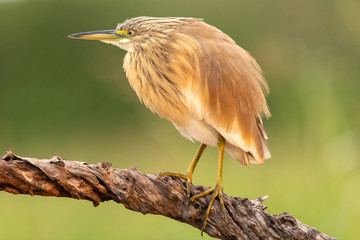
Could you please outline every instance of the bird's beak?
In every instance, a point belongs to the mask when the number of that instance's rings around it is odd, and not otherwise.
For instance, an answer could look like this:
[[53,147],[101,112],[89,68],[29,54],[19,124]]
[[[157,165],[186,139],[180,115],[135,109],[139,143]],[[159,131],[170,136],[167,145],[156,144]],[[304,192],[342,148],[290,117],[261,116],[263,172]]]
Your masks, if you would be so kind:
[[100,31],[95,31],[89,32],[77,33],[67,36],[70,38],[78,39],[91,40],[110,41],[119,41],[117,40],[122,39],[127,36],[126,35],[120,34],[117,31],[113,30],[104,30]]

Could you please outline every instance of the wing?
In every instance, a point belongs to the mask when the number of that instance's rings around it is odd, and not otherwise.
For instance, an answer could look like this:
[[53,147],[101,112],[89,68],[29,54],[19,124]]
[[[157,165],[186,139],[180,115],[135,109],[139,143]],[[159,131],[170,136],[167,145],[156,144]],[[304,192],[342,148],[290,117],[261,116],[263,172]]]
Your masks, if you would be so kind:
[[216,28],[201,22],[194,21],[192,24],[187,24],[181,28],[176,41],[183,47],[182,64],[187,63],[194,66],[191,74],[187,74],[188,81],[186,87],[182,91],[184,95],[186,105],[193,115],[199,120],[204,120],[218,131],[225,139],[229,143],[245,152],[245,163],[241,159],[242,164],[248,164],[248,157],[257,163],[262,164],[265,158],[270,158],[270,153],[266,141],[267,137],[262,124],[261,115],[270,116],[264,93],[268,93],[268,87],[266,82],[261,73],[261,70],[255,60],[250,54],[240,47],[228,36]]

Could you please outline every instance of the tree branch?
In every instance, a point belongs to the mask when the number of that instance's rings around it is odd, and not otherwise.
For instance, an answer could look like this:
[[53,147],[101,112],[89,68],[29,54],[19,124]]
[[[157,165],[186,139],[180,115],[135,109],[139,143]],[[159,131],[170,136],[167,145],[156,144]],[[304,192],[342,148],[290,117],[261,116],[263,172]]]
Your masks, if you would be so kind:
[[[191,204],[186,196],[186,182],[182,179],[167,176],[157,181],[157,175],[145,174],[133,168],[129,169],[116,169],[111,167],[111,163],[106,162],[91,164],[82,162],[62,160],[58,155],[50,159],[23,158],[15,155],[9,150],[0,160],[0,190],[15,194],[24,194],[75,198],[93,201],[94,206],[98,206],[103,201],[113,200],[118,203],[122,203],[126,208],[146,214],[159,214],[191,225],[199,229],[202,227],[207,207],[211,197],[210,195],[197,199]],[[246,199],[228,197],[224,193],[224,202],[226,210],[224,217],[219,204],[217,200],[212,207],[205,232],[214,238],[230,239],[334,239],[295,219],[290,213],[283,213],[279,215],[274,215],[264,212],[265,207],[260,205],[268,196],[250,201]],[[208,188],[201,186],[191,186],[191,196],[202,192]]]

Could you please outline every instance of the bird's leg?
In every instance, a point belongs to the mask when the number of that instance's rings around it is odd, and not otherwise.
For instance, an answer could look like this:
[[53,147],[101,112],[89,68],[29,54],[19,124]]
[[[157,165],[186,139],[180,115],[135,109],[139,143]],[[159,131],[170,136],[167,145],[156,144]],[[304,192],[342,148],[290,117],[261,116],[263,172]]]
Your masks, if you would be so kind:
[[198,162],[207,145],[206,145],[202,143],[201,144],[194,157],[189,166],[186,174],[187,186],[187,197],[190,198],[190,187],[192,183],[192,176]]
[[192,176],[196,166],[199,160],[207,145],[202,143],[196,153],[196,154],[190,164],[186,173],[187,174],[174,173],[168,172],[164,172],[159,175],[157,179],[159,179],[163,177],[164,176],[172,176],[182,178],[186,180],[187,180],[187,196],[189,199],[190,195],[190,187],[192,183]]
[[217,177],[216,183],[214,187],[205,191],[204,192],[194,196],[189,200],[193,202],[196,199],[200,197],[204,196],[208,194],[213,193],[212,199],[211,200],[207,209],[206,215],[203,226],[202,231],[204,231],[206,227],[208,217],[212,206],[216,197],[218,197],[220,202],[220,204],[222,211],[224,217],[225,215],[225,209],[223,200],[223,196],[222,175],[222,171],[224,154],[225,146],[225,139],[220,135],[219,134],[218,143],[218,152],[219,158],[218,162]]

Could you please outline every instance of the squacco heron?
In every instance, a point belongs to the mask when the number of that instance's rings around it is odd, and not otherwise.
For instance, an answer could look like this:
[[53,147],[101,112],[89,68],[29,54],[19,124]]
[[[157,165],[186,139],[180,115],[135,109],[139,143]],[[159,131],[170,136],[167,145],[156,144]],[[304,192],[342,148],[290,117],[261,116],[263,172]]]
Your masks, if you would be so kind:
[[181,134],[192,141],[197,139],[201,144],[186,173],[184,174],[166,172],[159,175],[159,179],[166,175],[174,176],[186,179],[187,183],[187,195],[190,199],[190,189],[195,168],[206,146],[218,146],[218,166],[216,183],[214,187],[198,195],[192,196],[191,201],[208,194],[213,194],[207,210],[203,226],[204,231],[213,201],[217,196],[224,213],[222,174],[223,159],[225,150],[243,165],[249,166],[249,163],[263,164],[264,160],[271,157],[266,140],[267,136],[262,124],[262,116],[269,117],[270,113],[265,98],[268,91],[268,86],[262,75],[260,67],[249,53],[239,46],[227,35],[218,29],[205,23],[201,19],[189,18],[171,18],[137,17],[118,24],[115,30],[109,30],[79,33],[68,36],[75,39],[97,40],[117,46],[127,51],[123,66],[130,84],[142,102],[153,112],[171,121]]

